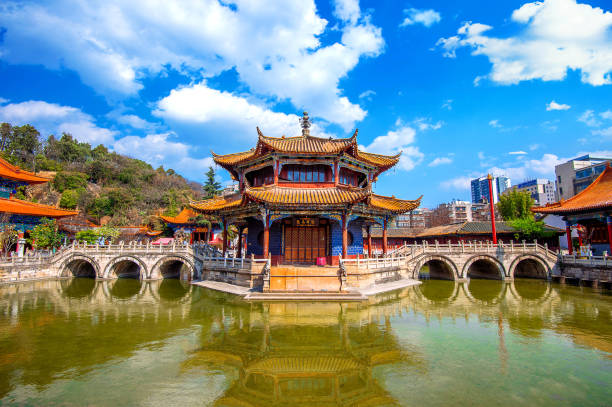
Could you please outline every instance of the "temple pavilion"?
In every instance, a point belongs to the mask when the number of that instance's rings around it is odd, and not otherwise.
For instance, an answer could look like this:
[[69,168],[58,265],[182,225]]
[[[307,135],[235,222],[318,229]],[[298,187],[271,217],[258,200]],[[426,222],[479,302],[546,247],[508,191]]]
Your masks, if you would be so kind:
[[[223,244],[224,252],[227,246],[226,230],[232,224],[237,226],[241,234],[247,227],[247,243],[246,254],[272,259],[272,264],[337,264],[339,258],[353,257],[363,254],[364,248],[362,233],[364,227],[368,232],[372,224],[379,224],[383,230],[383,252],[387,252],[386,241],[387,226],[393,217],[417,208],[421,199],[405,200],[374,194],[371,187],[380,174],[397,164],[401,154],[390,156],[370,153],[359,150],[357,142],[357,129],[351,138],[318,138],[310,135],[308,115],[305,111],[301,120],[302,134],[297,137],[265,137],[257,127],[258,138],[256,146],[248,151],[224,155],[213,154],[214,161],[229,172],[232,178],[240,183],[238,192],[198,202],[192,202],[191,207],[198,212],[215,215],[221,219],[224,232]],[[238,255],[243,255],[242,239],[239,240]],[[371,254],[371,243],[367,249]]]
[[609,162],[604,171],[588,187],[571,198],[541,207],[532,208],[532,212],[562,216],[566,223],[566,229],[569,253],[572,254],[573,250],[571,236],[571,226],[580,225],[586,230],[585,237],[586,243],[590,245],[593,255],[602,255],[604,251],[608,251],[608,255],[612,255],[612,169]]
[[0,214],[7,216],[2,222],[14,225],[17,231],[21,233],[32,230],[36,225],[40,223],[40,219],[44,217],[57,219],[77,215],[77,211],[64,210],[51,206],[31,202],[14,198],[18,188],[22,186],[41,184],[51,181],[49,179],[21,169],[0,158]]

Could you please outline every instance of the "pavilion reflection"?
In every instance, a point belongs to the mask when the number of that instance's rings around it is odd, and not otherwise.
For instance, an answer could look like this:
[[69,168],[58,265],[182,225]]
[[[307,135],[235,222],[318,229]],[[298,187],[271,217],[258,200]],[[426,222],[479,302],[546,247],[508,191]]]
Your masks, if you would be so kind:
[[384,323],[374,322],[363,323],[359,315],[359,308],[344,304],[259,304],[251,310],[248,320],[242,319],[240,311],[232,313],[228,306],[223,317],[219,316],[209,331],[205,329],[201,339],[202,347],[196,351],[182,364],[182,371],[187,372],[203,368],[210,368],[233,371],[232,376],[236,378],[222,396],[214,403],[218,406],[248,406],[306,405],[329,406],[360,405],[383,405],[394,406],[400,404],[373,378],[373,369],[379,366],[399,363],[418,367],[420,372],[426,370],[424,358],[419,351],[400,344],[391,327],[388,314]]

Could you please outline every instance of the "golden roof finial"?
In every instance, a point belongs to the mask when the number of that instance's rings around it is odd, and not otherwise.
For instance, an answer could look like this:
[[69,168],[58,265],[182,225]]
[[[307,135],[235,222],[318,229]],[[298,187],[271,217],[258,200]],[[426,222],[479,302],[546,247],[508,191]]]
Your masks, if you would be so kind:
[[311,122],[308,115],[308,112],[304,111],[303,116],[300,120],[301,125],[302,129],[302,137],[306,137],[310,136],[309,129],[311,126]]

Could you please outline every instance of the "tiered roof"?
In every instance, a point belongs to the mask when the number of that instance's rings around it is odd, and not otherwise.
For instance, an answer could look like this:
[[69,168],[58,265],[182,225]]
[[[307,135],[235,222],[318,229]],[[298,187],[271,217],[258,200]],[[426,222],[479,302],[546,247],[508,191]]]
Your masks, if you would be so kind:
[[166,223],[179,224],[190,224],[194,223],[189,219],[196,217],[197,213],[192,209],[188,207],[184,207],[179,214],[173,217],[169,216],[161,215],[158,216]]
[[36,216],[41,217],[58,218],[77,215],[78,211],[65,210],[46,205],[15,199],[0,198],[0,212],[18,215]]
[[585,189],[569,199],[561,201],[541,207],[535,207],[531,210],[537,213],[562,215],[601,210],[612,210],[612,169],[609,162],[601,175],[596,179]]
[[47,179],[49,178],[42,177],[13,165],[4,159],[0,158],[0,178],[24,182],[28,184],[38,184],[45,183],[51,180]]
[[258,139],[256,147],[247,151],[223,155],[218,155],[211,151],[213,158],[216,163],[230,172],[237,178],[236,166],[253,161],[272,152],[313,156],[336,155],[347,154],[360,161],[377,169],[377,174],[383,172],[397,164],[401,153],[391,156],[369,153],[359,150],[357,143],[357,129],[352,137],[339,139],[327,138],[322,138],[306,135],[295,137],[285,137],[277,138],[264,136],[257,127]]

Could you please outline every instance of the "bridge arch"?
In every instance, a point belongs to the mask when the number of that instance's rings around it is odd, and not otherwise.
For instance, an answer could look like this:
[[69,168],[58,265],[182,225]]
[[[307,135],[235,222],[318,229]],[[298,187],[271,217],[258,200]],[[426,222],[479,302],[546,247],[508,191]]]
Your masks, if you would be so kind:
[[179,255],[168,255],[158,260],[151,269],[150,275],[147,278],[154,279],[166,279],[170,278],[187,280],[191,280],[194,278],[196,269],[193,262],[185,256]]
[[493,305],[500,304],[505,298],[508,292],[508,284],[503,284],[498,282],[475,279],[463,284],[462,283],[465,296],[466,296],[471,303],[482,305]]
[[536,254],[522,254],[513,260],[509,268],[509,276],[513,278],[534,278],[547,279],[551,274],[551,268],[545,260]]
[[126,278],[145,279],[148,275],[148,271],[145,263],[138,257],[130,255],[124,255],[113,258],[106,266],[103,274],[104,278],[115,278],[112,276],[113,272],[117,278]]
[[504,280],[506,277],[506,271],[502,263],[496,258],[492,256],[483,254],[479,254],[471,257],[465,262],[461,275],[464,278],[489,279],[497,279]]
[[58,277],[81,277],[96,278],[101,276],[99,263],[92,257],[84,254],[78,254],[78,253],[70,256],[64,260],[59,268],[59,273]]
[[[430,263],[430,278],[436,279],[455,280],[459,280],[459,271],[457,266],[454,261],[447,257],[441,255],[431,254],[423,257],[418,261],[414,270],[414,275],[418,276],[422,267],[428,263]],[[432,266],[435,275],[432,275]]]

